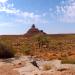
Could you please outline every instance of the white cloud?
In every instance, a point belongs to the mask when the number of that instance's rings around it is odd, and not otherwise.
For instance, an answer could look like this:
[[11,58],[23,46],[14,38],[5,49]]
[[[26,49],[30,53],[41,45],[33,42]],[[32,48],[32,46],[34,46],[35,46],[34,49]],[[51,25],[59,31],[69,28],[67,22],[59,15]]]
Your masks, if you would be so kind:
[[19,10],[15,8],[14,9],[14,4],[12,3],[10,4],[6,3],[8,4],[3,3],[5,4],[0,4],[0,12],[3,12],[9,14],[15,14],[19,13],[20,10]]
[[41,17],[43,16],[37,15],[33,14],[35,13],[30,13],[26,12],[25,14],[25,12],[20,16],[22,17],[15,20],[17,23],[21,23],[22,25],[22,23],[27,24],[34,24],[32,23],[39,24],[47,24],[49,22]]
[[15,14],[19,12],[19,10],[14,9],[16,8],[10,8],[12,9],[4,7],[0,7],[0,12],[4,12],[8,14]]
[[[8,14],[13,15],[17,18],[13,18],[15,19],[11,22],[15,21],[15,23],[19,23],[30,24],[35,23],[36,24],[40,23],[45,24],[43,23],[48,23],[48,20],[47,22],[44,18],[43,20],[43,15],[39,15],[34,13],[34,12],[23,11],[19,9],[15,8],[14,4],[12,3],[9,4],[9,3],[4,4],[6,3],[2,4],[0,4],[0,12],[10,15]],[[9,1],[7,0],[3,1],[5,2]],[[18,19],[18,17],[19,17],[19,18]]]
[[0,0],[0,3],[4,3],[8,1],[9,0]]
[[42,15],[44,18],[47,14],[48,13],[43,13]]
[[64,2],[63,3],[63,4],[56,6],[56,13],[55,11],[57,19],[57,20],[68,23],[75,23],[75,0],[68,0]]

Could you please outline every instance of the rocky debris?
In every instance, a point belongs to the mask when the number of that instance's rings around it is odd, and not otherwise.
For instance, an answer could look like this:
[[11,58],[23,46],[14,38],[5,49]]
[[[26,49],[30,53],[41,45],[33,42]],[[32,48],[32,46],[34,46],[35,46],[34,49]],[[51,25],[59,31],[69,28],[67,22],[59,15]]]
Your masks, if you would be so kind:
[[54,70],[60,69],[61,65],[61,61],[59,60],[55,60],[47,61],[41,60],[43,61],[39,60],[41,61],[36,61],[40,69],[43,70],[44,66],[47,65],[51,67],[51,69],[56,69]]
[[61,64],[61,61],[59,60],[54,60],[48,61],[42,60],[38,59],[40,60],[35,60],[34,57],[28,56],[22,56],[18,58],[13,58],[5,60],[0,60],[0,75],[75,75],[75,65],[73,64]]
[[17,70],[20,74],[21,75],[28,75],[28,72],[30,74],[34,71],[39,71],[37,67],[33,66],[31,63],[27,62],[27,64],[23,67],[14,69]]
[[33,61],[31,62],[32,64],[33,65],[39,69],[39,67],[36,61]]
[[75,70],[75,65],[73,64],[61,64],[61,68],[70,69],[71,70]]

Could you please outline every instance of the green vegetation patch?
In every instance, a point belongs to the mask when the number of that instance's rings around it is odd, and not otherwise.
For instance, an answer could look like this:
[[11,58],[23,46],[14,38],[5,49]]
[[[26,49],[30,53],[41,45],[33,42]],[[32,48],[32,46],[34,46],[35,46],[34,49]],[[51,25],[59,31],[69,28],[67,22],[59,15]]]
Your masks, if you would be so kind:
[[64,59],[60,62],[63,64],[75,64],[75,60],[71,59],[73,60],[69,59]]
[[9,58],[11,58],[15,56],[15,52],[11,45],[8,45],[8,43],[2,42],[0,42],[0,58],[4,59]]

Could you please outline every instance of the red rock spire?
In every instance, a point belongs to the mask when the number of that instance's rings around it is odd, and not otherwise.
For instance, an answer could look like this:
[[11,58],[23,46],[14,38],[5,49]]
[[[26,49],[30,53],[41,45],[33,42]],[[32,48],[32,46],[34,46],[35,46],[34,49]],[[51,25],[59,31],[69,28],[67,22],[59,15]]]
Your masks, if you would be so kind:
[[35,28],[35,24],[34,25],[33,23],[32,28]]
[[36,25],[34,23],[28,31],[27,31],[26,35],[30,36],[33,35],[42,34],[46,34],[42,31],[44,30],[40,30],[34,26]]

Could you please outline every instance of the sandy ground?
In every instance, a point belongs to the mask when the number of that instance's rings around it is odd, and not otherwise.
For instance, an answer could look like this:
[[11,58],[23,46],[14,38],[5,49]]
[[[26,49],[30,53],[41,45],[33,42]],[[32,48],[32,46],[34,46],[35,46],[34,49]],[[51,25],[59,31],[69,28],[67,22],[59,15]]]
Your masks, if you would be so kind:
[[20,75],[19,72],[18,72],[14,70],[13,71],[13,66],[9,64],[5,64],[5,65],[0,66],[0,75]]

